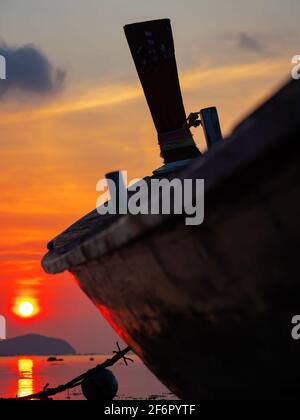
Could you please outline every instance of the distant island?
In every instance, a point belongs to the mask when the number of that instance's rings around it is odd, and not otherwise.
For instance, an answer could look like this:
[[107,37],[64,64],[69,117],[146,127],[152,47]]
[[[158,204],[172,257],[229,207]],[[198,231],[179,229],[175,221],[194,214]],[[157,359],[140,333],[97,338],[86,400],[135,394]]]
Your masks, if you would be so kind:
[[64,340],[55,338],[47,337],[41,335],[33,334],[27,334],[29,335],[19,336],[14,338],[10,338],[5,340],[0,340],[0,356],[8,356],[31,355],[72,355],[77,354],[75,350],[69,343]]

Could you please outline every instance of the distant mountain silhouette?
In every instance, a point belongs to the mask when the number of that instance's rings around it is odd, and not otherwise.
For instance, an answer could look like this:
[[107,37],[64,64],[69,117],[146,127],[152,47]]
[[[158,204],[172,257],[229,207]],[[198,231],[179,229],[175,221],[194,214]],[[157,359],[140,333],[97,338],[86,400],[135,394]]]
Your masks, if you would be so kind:
[[33,334],[29,334],[27,335],[21,336],[0,341],[0,356],[30,355],[65,355],[76,354],[75,349],[68,343],[65,340],[47,337],[41,335]]

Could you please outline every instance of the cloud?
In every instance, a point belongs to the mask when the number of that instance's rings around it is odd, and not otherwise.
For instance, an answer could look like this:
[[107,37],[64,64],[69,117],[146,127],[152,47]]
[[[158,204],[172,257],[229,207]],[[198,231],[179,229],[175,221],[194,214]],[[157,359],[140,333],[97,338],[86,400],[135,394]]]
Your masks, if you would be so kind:
[[258,52],[263,53],[261,52],[266,52],[266,48],[265,47],[260,40],[251,35],[244,31],[237,33],[237,43],[238,47],[244,50],[249,50],[254,52]]
[[[131,84],[114,84],[102,86],[103,85],[88,87],[84,86],[67,92],[54,103],[48,103],[41,106],[25,110],[14,110],[16,111],[1,109],[1,115],[0,126],[5,125],[34,121],[90,111],[103,109],[107,107],[126,105],[140,100],[144,100],[143,92],[138,82]],[[242,64],[233,64],[221,66],[207,67],[200,67],[181,72],[181,85],[185,95],[189,92],[194,92],[198,89],[202,89],[207,88],[214,89],[218,86],[232,86],[237,83],[245,81],[249,82],[269,78],[271,74],[279,76],[278,78],[285,76],[287,68],[286,60],[276,60],[265,59],[254,62]]]
[[6,59],[6,80],[0,80],[0,97],[7,94],[17,91],[21,91],[43,95],[56,92],[62,88],[65,77],[65,72],[62,70],[53,66],[45,54],[33,45],[26,45],[16,48],[10,47],[3,43],[0,43],[0,54]]

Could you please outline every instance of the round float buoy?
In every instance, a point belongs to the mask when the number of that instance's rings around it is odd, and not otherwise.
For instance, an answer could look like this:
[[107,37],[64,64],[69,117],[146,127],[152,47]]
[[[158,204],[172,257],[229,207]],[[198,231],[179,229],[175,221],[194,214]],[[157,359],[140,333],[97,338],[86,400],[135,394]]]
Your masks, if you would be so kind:
[[99,401],[103,402],[103,403],[111,401],[116,395],[118,390],[118,383],[116,378],[110,370],[106,369],[102,369],[97,372],[93,375],[87,378],[82,382],[81,386],[84,397],[88,400]]

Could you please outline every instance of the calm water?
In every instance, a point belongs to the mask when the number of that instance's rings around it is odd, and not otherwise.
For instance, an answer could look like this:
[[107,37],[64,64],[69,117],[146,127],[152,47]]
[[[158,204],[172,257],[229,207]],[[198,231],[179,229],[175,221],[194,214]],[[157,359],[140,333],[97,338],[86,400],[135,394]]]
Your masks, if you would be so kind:
[[[47,362],[47,357],[23,357],[0,357],[0,397],[6,397],[23,396],[40,391],[48,383],[53,387],[65,383],[89,369],[101,363],[112,356],[101,355],[94,356],[94,361],[89,360],[90,356],[70,356],[64,357],[64,361],[60,362]],[[111,368],[118,380],[119,386],[118,399],[173,399],[175,398],[153,375],[142,363],[138,357],[130,355],[135,362],[126,367],[121,361]],[[84,399],[80,387],[70,390],[69,396],[67,393],[55,396],[55,399]]]

